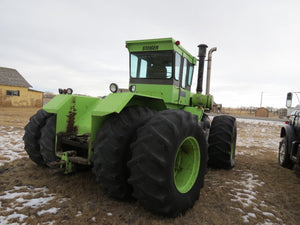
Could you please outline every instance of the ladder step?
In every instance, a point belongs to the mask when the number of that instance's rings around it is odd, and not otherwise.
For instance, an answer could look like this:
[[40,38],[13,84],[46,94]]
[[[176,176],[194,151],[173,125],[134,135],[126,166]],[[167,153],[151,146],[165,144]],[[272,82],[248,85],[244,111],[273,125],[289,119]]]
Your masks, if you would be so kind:
[[85,158],[81,157],[73,156],[69,157],[68,158],[70,162],[71,160],[71,162],[85,165],[89,165],[89,160]]

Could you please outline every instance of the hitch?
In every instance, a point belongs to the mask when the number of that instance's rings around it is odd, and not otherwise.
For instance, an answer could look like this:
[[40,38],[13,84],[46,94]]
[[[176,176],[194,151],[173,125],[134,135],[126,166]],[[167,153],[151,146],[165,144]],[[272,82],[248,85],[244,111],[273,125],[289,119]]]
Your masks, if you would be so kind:
[[69,156],[77,155],[75,151],[65,151],[67,152],[63,152],[61,156],[61,161],[65,163],[64,164],[60,164],[60,168],[61,168],[65,167],[65,171],[64,174],[68,174],[74,172],[74,164],[69,160]]
[[73,164],[79,164],[88,166],[90,164],[88,159],[82,157],[76,156],[76,151],[72,150],[68,151],[66,151],[59,154],[59,157],[62,159],[57,163],[60,167],[61,168],[65,168],[64,174],[68,174],[74,172],[75,170],[75,165]]

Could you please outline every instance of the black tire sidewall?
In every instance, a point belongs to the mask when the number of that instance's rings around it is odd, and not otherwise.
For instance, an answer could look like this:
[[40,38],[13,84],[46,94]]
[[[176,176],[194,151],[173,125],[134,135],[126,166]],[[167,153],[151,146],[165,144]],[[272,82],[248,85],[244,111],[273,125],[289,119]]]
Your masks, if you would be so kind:
[[[180,110],[166,110],[156,114],[147,124],[138,130],[138,136],[136,142],[132,144],[133,158],[128,164],[132,173],[129,182],[134,186],[134,195],[144,207],[155,213],[170,217],[174,217],[192,207],[195,201],[198,199],[200,190],[203,187],[207,161],[207,145],[204,134],[198,122],[197,116],[191,114]],[[174,167],[176,155],[179,147],[186,137],[194,137],[198,142],[200,150],[200,165],[197,178],[191,189],[185,193],[180,193],[175,185],[174,174]],[[156,176],[155,180],[151,179],[151,176]],[[163,196],[160,201],[159,196]],[[190,121],[192,116],[193,122]]]
[[232,129],[232,133],[231,144],[235,145],[234,146],[234,147],[231,160],[231,167],[232,169],[235,165],[235,157],[236,149],[237,133],[237,124],[235,119],[234,124]]
[[[170,190],[172,193],[169,198],[172,198],[173,204],[178,206],[177,207],[177,208],[181,209],[177,211],[181,211],[192,206],[190,203],[199,198],[199,191],[204,185],[204,177],[206,169],[207,159],[207,157],[205,151],[207,151],[206,141],[203,132],[202,133],[200,128],[196,135],[190,130],[180,137],[178,137],[178,139],[175,143],[174,147],[174,151],[172,153],[170,164],[170,170],[169,172],[171,176],[169,182],[169,186],[172,187]],[[176,154],[179,147],[183,140],[188,137],[193,137],[198,141],[200,152],[200,165],[197,178],[193,186],[188,192],[184,193],[179,192],[176,186],[175,187],[174,174],[174,166]],[[188,198],[191,200],[187,201],[187,199]],[[201,133],[203,134],[198,134]]]
[[37,164],[42,166],[46,164],[42,157],[40,150],[40,143],[41,131],[42,127],[44,127],[48,117],[52,115],[52,114],[46,112],[45,110],[41,109],[35,114],[31,117],[28,124],[24,127],[25,131],[23,138],[24,142],[24,147],[31,160],[35,162]]
[[93,171],[96,176],[96,180],[100,183],[104,191],[108,193],[112,197],[118,199],[131,199],[132,187],[127,182],[129,175],[129,171],[127,167],[127,161],[131,158],[130,143],[135,137],[137,128],[144,124],[149,119],[154,115],[154,111],[146,107],[134,106],[125,108],[120,114],[112,114],[104,123],[97,135],[97,137],[93,145],[94,150],[93,163],[94,164]]
[[[236,119],[231,116],[223,115],[221,116],[217,116],[213,119],[210,131],[208,142],[209,142],[208,153],[209,157],[208,161],[208,165],[213,168],[220,169],[232,169],[235,165],[236,142],[237,136],[237,128]],[[231,156],[232,146],[234,145],[233,153]]]
[[[284,136],[281,141],[279,145],[278,157],[278,161],[279,165],[285,168],[292,169],[293,167],[293,163],[290,158],[290,154],[288,150],[289,148],[289,141],[287,136]],[[285,152],[282,163],[280,161],[281,157],[280,150],[281,152],[281,148],[284,143],[285,147],[284,152]]]
[[49,163],[53,162],[57,160],[57,157],[55,153],[56,130],[56,116],[57,115],[53,114],[52,115],[48,117],[45,124],[42,128],[41,130],[40,147],[40,151],[42,156],[45,163],[45,164],[49,166]]

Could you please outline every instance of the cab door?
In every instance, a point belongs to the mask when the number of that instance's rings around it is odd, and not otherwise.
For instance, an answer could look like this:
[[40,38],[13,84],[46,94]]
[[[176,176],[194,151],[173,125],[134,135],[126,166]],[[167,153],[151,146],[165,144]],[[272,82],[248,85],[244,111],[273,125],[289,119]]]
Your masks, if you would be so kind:
[[186,58],[182,57],[182,64],[180,76],[180,80],[179,85],[180,83],[179,90],[179,104],[185,105],[189,105],[190,97],[190,93],[188,89],[188,72],[189,70],[188,65],[188,61]]

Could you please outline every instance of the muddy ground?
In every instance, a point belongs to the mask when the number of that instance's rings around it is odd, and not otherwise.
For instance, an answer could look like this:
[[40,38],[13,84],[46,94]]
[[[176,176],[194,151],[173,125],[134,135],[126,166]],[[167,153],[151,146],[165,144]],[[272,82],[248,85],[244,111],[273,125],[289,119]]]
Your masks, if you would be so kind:
[[30,161],[24,151],[22,142],[23,128],[29,117],[38,109],[0,109],[0,224],[103,224],[107,225],[120,224],[151,224],[155,225],[166,224],[210,224],[300,224],[300,171],[298,167],[291,170],[281,168],[277,162],[277,153],[280,127],[283,122],[273,121],[263,121],[244,119],[238,119],[238,137],[236,153],[236,167],[232,170],[215,170],[209,169],[205,179],[205,185],[201,192],[199,200],[195,203],[194,207],[183,215],[173,219],[164,218],[152,214],[145,210],[136,202],[122,202],[111,199],[105,195],[95,181],[94,175],[88,170],[71,175],[65,175],[49,169],[40,167]]

